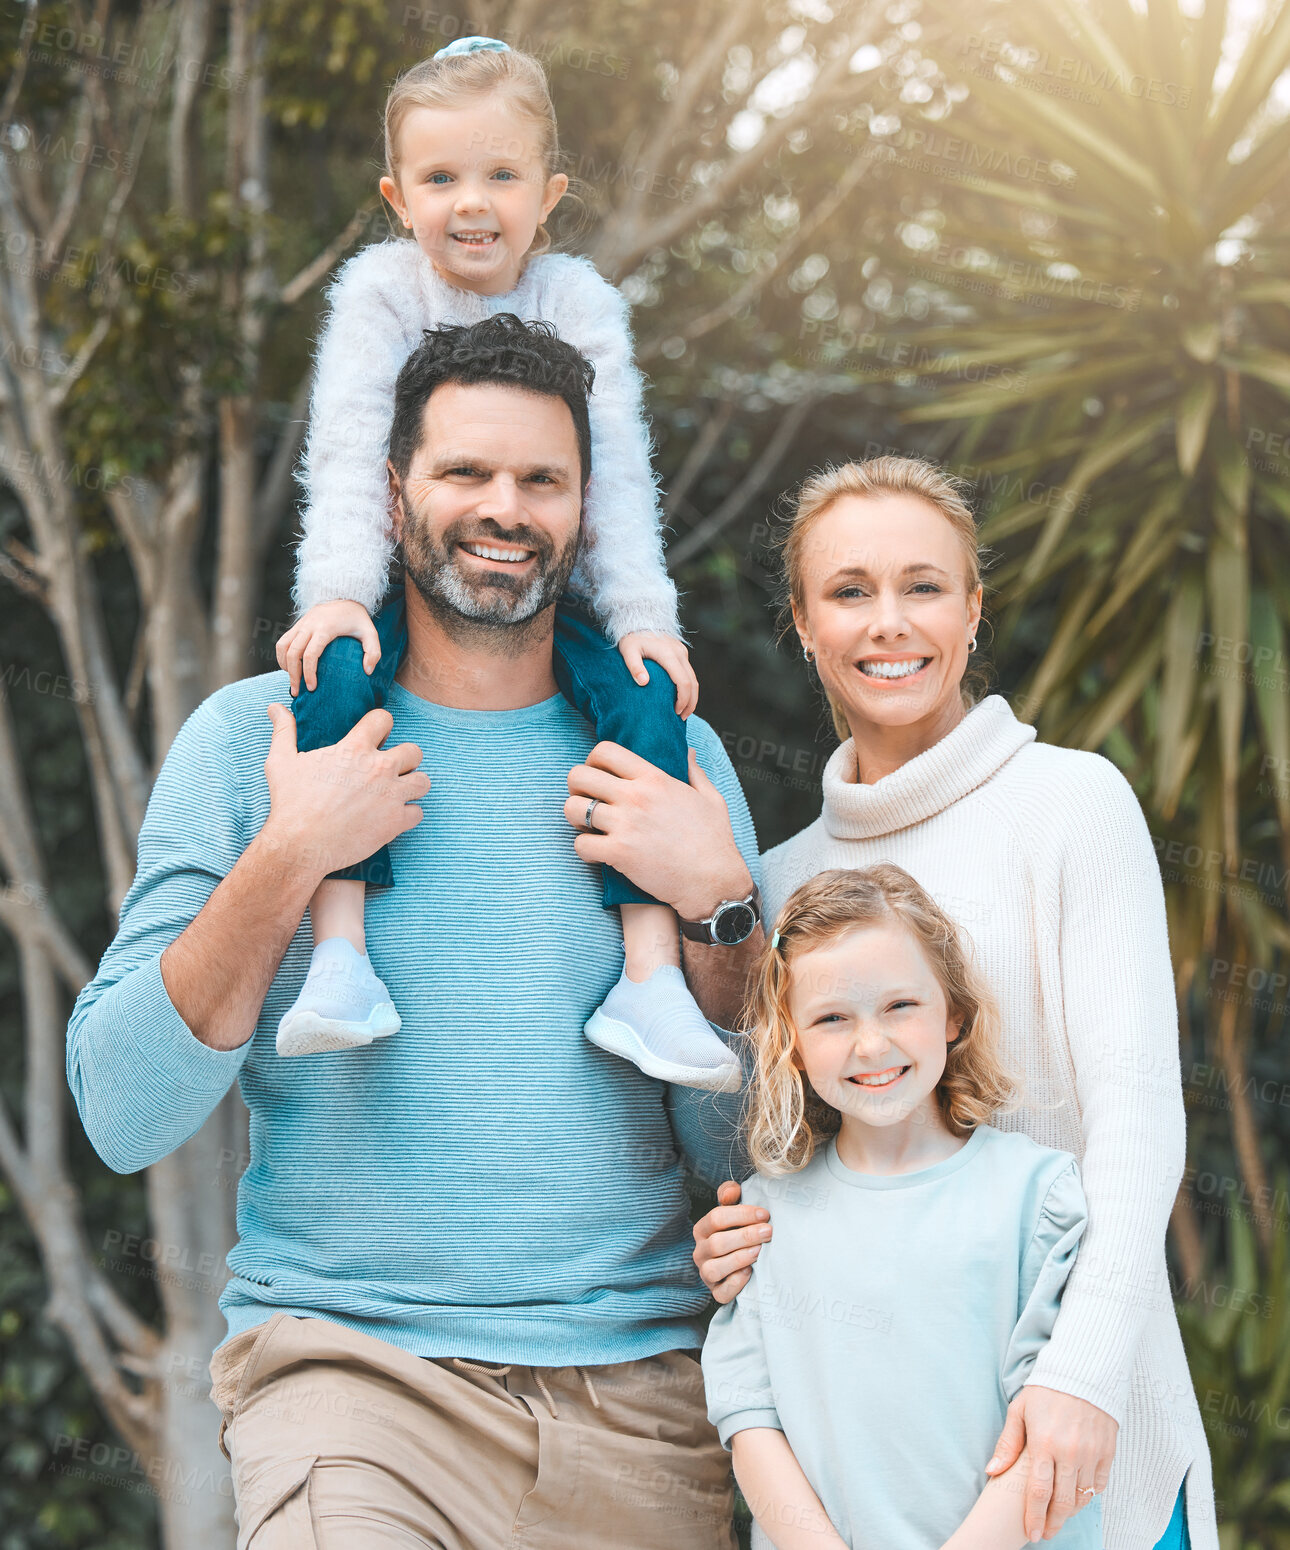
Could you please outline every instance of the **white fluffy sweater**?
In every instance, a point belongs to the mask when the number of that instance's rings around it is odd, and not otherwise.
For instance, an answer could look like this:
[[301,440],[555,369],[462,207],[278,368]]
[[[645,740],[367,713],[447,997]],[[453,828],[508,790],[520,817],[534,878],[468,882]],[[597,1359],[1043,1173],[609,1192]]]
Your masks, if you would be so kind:
[[853,742],[837,748],[824,769],[821,818],[762,858],[768,921],[799,884],[826,869],[891,861],[907,869],[967,932],[1004,1013],[1003,1057],[1030,1087],[1030,1105],[991,1122],[1079,1158],[1090,1217],[1051,1340],[1039,1355],[1029,1381],[1091,1401],[1121,1423],[1104,1505],[1106,1550],[1152,1550],[1166,1528],[1183,1474],[1192,1550],[1219,1550],[1210,1457],[1173,1305],[1165,1258],[1165,1231],[1186,1159],[1175,996],[1162,885],[1147,825],[1132,789],[1115,766],[1099,755],[1041,744],[1000,696],[990,696],[935,746],[872,785],[859,784]]
[[680,638],[676,590],[664,566],[660,511],[625,300],[584,258],[554,254],[532,258],[514,291],[483,297],[447,284],[413,240],[392,240],[366,247],[343,266],[328,293],[330,308],[318,344],[309,425],[299,473],[306,497],[294,592],[298,612],[339,597],[356,600],[373,612],[384,595],[394,546],[388,518],[386,463],[396,377],[426,328],[475,322],[502,311],[547,321],[596,366],[589,410],[593,468],[583,510],[584,549],[569,588],[589,601],[613,640],[633,630],[650,629]]

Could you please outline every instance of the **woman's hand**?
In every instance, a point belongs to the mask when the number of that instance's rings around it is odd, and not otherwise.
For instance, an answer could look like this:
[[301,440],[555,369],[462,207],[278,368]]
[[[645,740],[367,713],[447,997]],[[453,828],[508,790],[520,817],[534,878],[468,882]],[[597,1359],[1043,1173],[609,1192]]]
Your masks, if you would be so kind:
[[651,631],[634,631],[626,634],[618,641],[618,649],[634,679],[641,684],[648,684],[648,673],[643,660],[648,657],[661,665],[677,687],[676,711],[684,720],[696,709],[698,696],[698,682],[689,661],[688,651],[684,643],[674,637]]
[[353,636],[364,646],[363,665],[369,676],[381,659],[380,641],[374,624],[366,609],[354,600],[341,599],[317,605],[306,612],[277,642],[276,655],[279,667],[289,672],[292,696],[298,695],[302,670],[306,686],[312,691],[317,687],[316,668],[321,653],[332,640],[342,636]]
[[1026,1448],[1032,1465],[1025,1495],[1024,1527],[1028,1540],[1051,1539],[1067,1520],[1091,1500],[1088,1487],[1099,1493],[1105,1490],[1117,1443],[1118,1423],[1105,1412],[1087,1401],[1038,1385],[1025,1385],[1008,1408],[1007,1419],[985,1472],[993,1477],[1010,1468]]
[[739,1204],[742,1190],[737,1182],[727,1181],[719,1187],[717,1194],[719,1204],[696,1223],[693,1232],[696,1246],[692,1256],[703,1280],[719,1303],[729,1303],[750,1279],[752,1264],[760,1252],[761,1244],[771,1237],[769,1214],[764,1208]]

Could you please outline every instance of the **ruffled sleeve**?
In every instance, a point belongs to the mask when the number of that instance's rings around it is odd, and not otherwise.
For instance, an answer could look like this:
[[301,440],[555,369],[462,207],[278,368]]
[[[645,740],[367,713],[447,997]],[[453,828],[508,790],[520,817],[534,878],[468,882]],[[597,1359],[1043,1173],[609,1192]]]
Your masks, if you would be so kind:
[[[769,1371],[761,1314],[761,1284],[759,1277],[773,1261],[773,1245],[766,1244],[752,1270],[751,1276],[734,1301],[719,1308],[709,1325],[701,1356],[709,1419],[728,1449],[735,1433],[756,1427],[782,1430]],[[743,1204],[766,1206],[760,1177],[755,1175],[742,1182]]]
[[1087,1208],[1077,1161],[1073,1157],[1053,1180],[1046,1194],[1033,1235],[1023,1254],[1018,1295],[1018,1319],[1006,1350],[1001,1373],[1002,1386],[1009,1404],[1029,1379],[1036,1360],[1052,1334],[1065,1288],[1087,1223]]
[[752,1428],[783,1429],[779,1419],[767,1364],[759,1306],[760,1288],[755,1267],[752,1276],[733,1302],[720,1308],[710,1323],[701,1356],[709,1418],[727,1449],[735,1433]]

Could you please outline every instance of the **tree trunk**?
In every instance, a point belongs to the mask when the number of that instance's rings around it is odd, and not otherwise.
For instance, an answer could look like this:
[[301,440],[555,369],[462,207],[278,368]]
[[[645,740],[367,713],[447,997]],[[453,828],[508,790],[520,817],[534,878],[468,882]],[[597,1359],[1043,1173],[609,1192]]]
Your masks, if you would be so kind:
[[157,1361],[160,1408],[158,1432],[163,1462],[156,1466],[165,1550],[232,1546],[236,1536],[229,1464],[217,1446],[218,1417],[209,1397],[209,1356],[226,1335],[226,1322],[217,1300],[225,1278],[225,1256],[236,1239],[234,1185],[246,1154],[245,1107],[233,1089],[194,1138],[147,1171],[151,1229],[159,1245],[158,1273],[165,1331]]
[[[155,1464],[159,1513],[165,1550],[191,1546],[230,1547],[236,1538],[230,1467],[217,1445],[218,1418],[209,1398],[209,1357],[227,1331],[217,1299],[225,1279],[225,1256],[236,1241],[236,1183],[247,1156],[247,1110],[235,1085],[195,1137],[147,1171],[151,1231],[159,1246],[157,1265],[164,1331],[156,1361],[157,1429],[161,1459]],[[154,720],[154,746],[163,753],[184,721],[216,683],[209,642],[212,634],[197,589],[196,558],[202,529],[201,460],[195,453],[174,471],[161,512],[160,561],[148,623],[148,675]],[[235,641],[245,649],[245,633]]]
[[255,583],[256,536],[254,526],[255,467],[254,462],[255,409],[249,397],[225,398],[220,405],[220,498],[219,546],[213,603],[213,636],[212,689],[245,677],[257,589]]

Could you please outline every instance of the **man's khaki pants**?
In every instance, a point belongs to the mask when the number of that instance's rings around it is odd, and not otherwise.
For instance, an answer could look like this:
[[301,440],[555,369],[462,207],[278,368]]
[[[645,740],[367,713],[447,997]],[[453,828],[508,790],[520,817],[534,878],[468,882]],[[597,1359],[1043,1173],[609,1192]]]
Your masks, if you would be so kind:
[[501,1550],[733,1550],[730,1459],[706,1418],[701,1367],[694,1357],[678,1350],[642,1360],[587,1368],[534,1368],[412,1356],[392,1345],[325,1320],[278,1314],[220,1346],[211,1361],[212,1397],[223,1414],[219,1443],[232,1463],[239,1524],[237,1550]]

